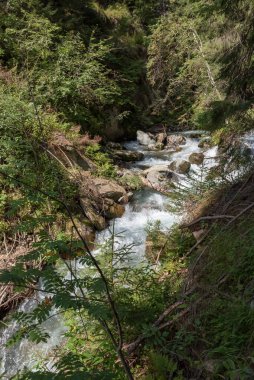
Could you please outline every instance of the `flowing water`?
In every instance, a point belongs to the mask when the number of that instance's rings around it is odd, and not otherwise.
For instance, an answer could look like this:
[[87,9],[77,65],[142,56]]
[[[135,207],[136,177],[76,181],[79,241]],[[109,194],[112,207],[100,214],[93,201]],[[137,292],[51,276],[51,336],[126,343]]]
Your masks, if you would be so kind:
[[[118,247],[125,245],[133,245],[132,253],[130,259],[130,265],[135,265],[144,259],[146,235],[147,224],[160,220],[162,230],[168,230],[174,223],[179,222],[181,215],[168,211],[167,207],[170,201],[168,197],[152,189],[142,189],[134,194],[133,198],[127,206],[123,216],[112,221],[109,229],[98,233],[97,242],[102,244],[110,235],[110,229],[114,228],[116,236],[116,243]],[[7,341],[17,329],[17,323],[11,322],[0,334],[0,374],[1,378],[6,380],[10,378],[25,367],[32,368],[40,358],[49,357],[50,351],[58,345],[63,342],[63,336],[66,329],[58,316],[53,316],[46,322],[44,326],[51,338],[46,343],[34,344],[25,339],[20,343],[11,348],[6,348],[5,344]],[[154,166],[154,165],[169,164],[176,159],[187,159],[191,153],[203,151],[198,146],[198,138],[190,138],[187,133],[186,140],[186,144],[181,147],[183,148],[180,152],[160,151],[150,151],[146,150],[135,141],[126,143],[125,147],[130,150],[137,150],[144,153],[144,159],[133,164],[131,169],[135,172]],[[20,306],[20,310],[25,311],[31,311],[42,298],[46,295],[42,293],[38,293],[32,298],[27,300]],[[215,164],[215,159],[217,152],[217,148],[212,148],[205,151],[205,166],[210,167]],[[191,174],[195,177],[200,177],[202,169],[196,165],[191,165]],[[186,178],[183,174],[182,177],[183,182],[187,183]],[[47,367],[50,368],[50,361]]]

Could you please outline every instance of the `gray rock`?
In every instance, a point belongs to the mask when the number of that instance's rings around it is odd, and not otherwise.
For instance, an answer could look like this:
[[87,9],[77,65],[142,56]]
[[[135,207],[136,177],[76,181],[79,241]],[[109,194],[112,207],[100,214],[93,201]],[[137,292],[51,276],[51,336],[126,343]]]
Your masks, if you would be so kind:
[[184,136],[180,135],[169,135],[167,138],[167,146],[172,147],[181,145],[185,145],[186,143],[186,138]]
[[102,178],[93,178],[93,183],[95,186],[99,195],[103,198],[106,198],[113,199],[116,203],[122,196],[126,195],[126,191],[123,187],[119,185],[114,181]]
[[155,145],[155,139],[151,137],[151,135],[140,130],[138,130],[137,133],[137,141],[142,145],[148,146],[151,145]]
[[143,174],[146,178],[146,185],[151,186],[155,188],[165,188],[168,184],[169,182],[178,180],[177,175],[177,174],[170,170],[168,165],[156,165],[152,167],[143,171]]

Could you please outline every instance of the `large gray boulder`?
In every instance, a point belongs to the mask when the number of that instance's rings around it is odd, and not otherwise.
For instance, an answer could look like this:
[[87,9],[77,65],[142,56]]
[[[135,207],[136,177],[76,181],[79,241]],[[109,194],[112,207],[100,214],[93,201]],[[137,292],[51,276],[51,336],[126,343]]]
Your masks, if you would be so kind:
[[93,180],[93,184],[94,184],[99,195],[103,198],[107,198],[112,199],[116,202],[122,197],[126,195],[126,191],[123,187],[119,185],[114,181],[102,178],[94,178]]
[[155,145],[156,141],[155,140],[151,135],[140,130],[138,130],[137,133],[137,141],[142,145],[147,146],[151,145]]

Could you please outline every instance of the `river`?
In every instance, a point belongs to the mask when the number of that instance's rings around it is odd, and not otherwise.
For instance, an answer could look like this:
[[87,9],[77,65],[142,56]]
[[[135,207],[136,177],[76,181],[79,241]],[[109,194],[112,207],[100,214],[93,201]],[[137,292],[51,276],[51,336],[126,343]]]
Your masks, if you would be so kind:
[[[172,225],[180,221],[182,214],[170,211],[167,207],[170,201],[168,197],[157,191],[152,189],[146,188],[135,192],[122,217],[111,221],[110,227],[114,225],[114,229],[116,236],[116,243],[118,247],[128,244],[133,245],[132,253],[130,259],[130,265],[136,265],[145,258],[146,227],[148,223],[152,223],[159,220],[163,231],[169,230]],[[33,368],[38,360],[45,357],[50,357],[50,351],[58,345],[62,343],[66,329],[62,321],[57,316],[53,316],[43,325],[50,336],[47,342],[36,345],[24,339],[18,344],[10,348],[5,347],[6,342],[10,338],[17,328],[16,322],[7,322],[9,325],[0,332],[0,345],[1,349],[0,356],[0,373],[1,379],[8,380],[20,370],[26,368]],[[168,164],[177,159],[188,159],[189,155],[194,152],[203,152],[205,156],[204,166],[209,167],[215,164],[215,159],[217,152],[216,147],[205,150],[198,147],[199,139],[188,137],[191,134],[186,133],[186,144],[182,146],[182,150],[178,152],[160,151],[148,151],[134,140],[125,144],[126,149],[140,151],[144,153],[144,157],[141,161],[133,163],[130,169],[135,173],[156,165],[163,165]],[[36,305],[38,301],[44,298],[46,294],[38,293],[30,299],[25,300],[20,307],[21,311],[29,311]],[[196,165],[191,165],[190,176],[198,179],[202,175],[200,166]],[[97,243],[103,243],[110,235],[110,229],[108,229],[97,234]],[[185,174],[178,177],[186,187],[189,183]],[[50,370],[50,361],[48,367]]]

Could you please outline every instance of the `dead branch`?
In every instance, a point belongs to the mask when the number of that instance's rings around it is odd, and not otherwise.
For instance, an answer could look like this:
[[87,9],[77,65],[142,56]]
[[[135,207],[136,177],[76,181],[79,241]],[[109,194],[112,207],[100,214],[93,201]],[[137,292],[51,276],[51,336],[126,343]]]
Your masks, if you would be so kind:
[[238,214],[229,222],[228,223],[226,226],[227,227],[233,223],[234,221],[240,217],[249,210],[253,207],[254,207],[254,202],[249,205]]
[[183,224],[181,227],[181,228],[185,228],[190,227],[200,222],[208,220],[225,219],[229,219],[234,218],[233,216],[229,215],[215,215],[211,216],[207,216],[201,217],[195,220],[194,221],[187,224]]

